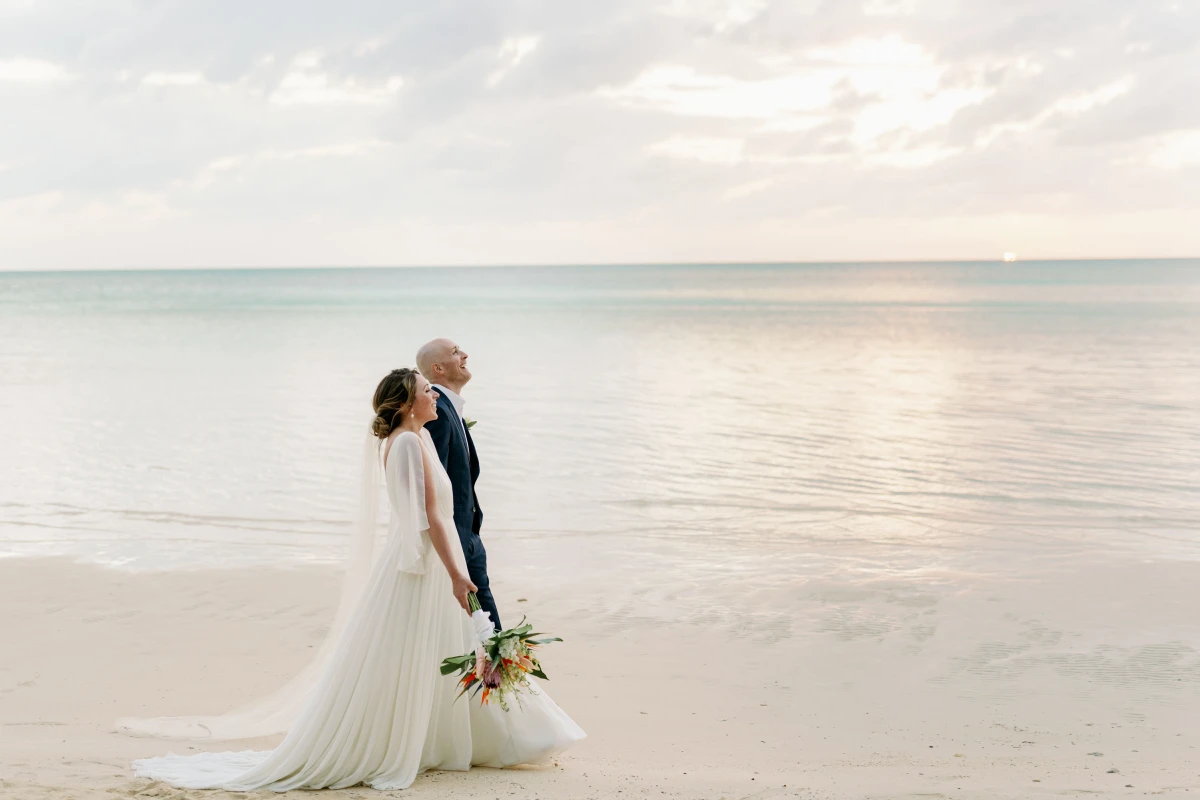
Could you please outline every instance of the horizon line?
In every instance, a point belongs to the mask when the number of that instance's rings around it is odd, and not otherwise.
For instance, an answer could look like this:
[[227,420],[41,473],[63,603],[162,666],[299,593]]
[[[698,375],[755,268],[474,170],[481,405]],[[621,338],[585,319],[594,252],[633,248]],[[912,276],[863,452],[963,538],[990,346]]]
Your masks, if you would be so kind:
[[274,265],[268,266],[237,265],[229,266],[189,266],[49,268],[0,269],[0,275],[100,273],[169,272],[200,272],[301,271],[431,269],[620,268],[639,267],[695,267],[861,265],[968,264],[997,264],[1007,266],[1029,263],[1118,262],[1155,262],[1200,261],[1200,256],[1126,256],[1122,257],[1068,257],[1022,258],[1010,261],[998,258],[828,259],[819,260],[685,261],[573,262],[441,264]]

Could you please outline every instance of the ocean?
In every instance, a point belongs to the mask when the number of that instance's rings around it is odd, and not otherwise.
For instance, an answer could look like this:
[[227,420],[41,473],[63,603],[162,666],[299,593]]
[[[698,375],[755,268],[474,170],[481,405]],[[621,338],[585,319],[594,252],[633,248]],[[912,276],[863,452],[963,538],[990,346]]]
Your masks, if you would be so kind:
[[597,573],[639,595],[638,608],[670,607],[690,594],[698,614],[720,610],[702,600],[714,581],[785,600],[790,580],[804,579],[935,581],[947,576],[1018,574],[1091,559],[1200,559],[1200,260],[981,263],[906,263],[0,273],[0,555],[59,555],[124,569],[155,570],[338,562],[357,489],[356,467],[376,382],[392,368],[413,364],[416,347],[434,336],[452,337],[467,351],[474,378],[464,392],[481,456],[485,539],[516,580]]

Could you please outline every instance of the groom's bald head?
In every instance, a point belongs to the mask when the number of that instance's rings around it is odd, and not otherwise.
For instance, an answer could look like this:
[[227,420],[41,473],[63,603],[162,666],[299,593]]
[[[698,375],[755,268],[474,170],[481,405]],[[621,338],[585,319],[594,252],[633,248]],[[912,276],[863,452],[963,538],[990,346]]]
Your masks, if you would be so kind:
[[440,384],[457,392],[471,379],[471,372],[466,368],[467,355],[452,339],[440,338],[428,342],[419,349],[416,356],[417,367],[429,382]]
[[429,382],[435,382],[433,371],[434,365],[443,360],[444,354],[448,352],[448,345],[452,344],[449,339],[439,338],[426,343],[417,351],[416,362],[418,369]]

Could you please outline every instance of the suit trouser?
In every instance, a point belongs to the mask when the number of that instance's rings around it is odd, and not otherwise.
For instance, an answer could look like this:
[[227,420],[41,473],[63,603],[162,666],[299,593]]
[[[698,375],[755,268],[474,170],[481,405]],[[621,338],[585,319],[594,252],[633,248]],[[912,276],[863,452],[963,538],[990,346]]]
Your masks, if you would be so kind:
[[477,587],[476,594],[483,610],[488,612],[497,630],[502,629],[498,612],[490,587],[487,571],[487,563],[486,550],[480,537],[473,533],[468,536],[460,538],[462,545],[470,579]]

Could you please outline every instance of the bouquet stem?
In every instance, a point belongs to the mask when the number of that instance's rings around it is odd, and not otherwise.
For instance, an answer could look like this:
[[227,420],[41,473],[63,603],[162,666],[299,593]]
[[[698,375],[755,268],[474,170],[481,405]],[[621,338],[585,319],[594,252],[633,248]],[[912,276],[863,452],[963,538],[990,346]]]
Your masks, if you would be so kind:
[[481,605],[475,592],[468,593],[468,604],[470,612],[473,613],[481,609]]

